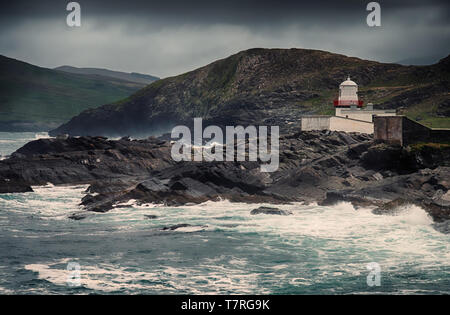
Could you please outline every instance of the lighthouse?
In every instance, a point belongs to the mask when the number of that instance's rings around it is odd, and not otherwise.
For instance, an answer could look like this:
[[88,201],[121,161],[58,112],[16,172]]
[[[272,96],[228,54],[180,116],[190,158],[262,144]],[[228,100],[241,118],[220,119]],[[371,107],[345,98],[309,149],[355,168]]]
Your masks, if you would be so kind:
[[338,99],[334,101],[334,106],[337,108],[348,108],[352,106],[362,107],[363,102],[358,99],[358,86],[355,82],[351,80],[349,76],[346,80],[342,82],[339,87],[339,95]]
[[303,131],[314,130],[327,130],[334,131],[357,132],[370,134],[374,134],[374,129],[373,116],[396,116],[396,110],[380,109],[374,109],[373,103],[368,103],[366,107],[363,107],[363,101],[359,100],[358,95],[358,85],[348,77],[347,80],[343,81],[339,86],[339,94],[338,99],[334,100],[335,116],[313,115],[308,115],[302,116],[301,124],[301,128]]
[[[358,100],[358,86],[355,82],[350,79],[350,76],[348,76],[347,80],[343,81],[339,86],[339,95],[337,100],[334,100],[335,114],[337,116],[342,116],[342,110],[350,110],[348,109],[356,110],[362,107],[363,101]],[[348,115],[343,116],[348,118]]]

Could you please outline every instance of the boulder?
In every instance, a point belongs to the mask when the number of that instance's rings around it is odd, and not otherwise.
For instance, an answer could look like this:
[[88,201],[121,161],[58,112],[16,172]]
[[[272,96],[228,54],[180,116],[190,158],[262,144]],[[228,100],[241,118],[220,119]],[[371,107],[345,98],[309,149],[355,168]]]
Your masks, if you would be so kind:
[[340,202],[350,202],[356,208],[373,206],[377,202],[368,198],[353,194],[349,191],[345,191],[331,191],[326,193],[326,198],[319,202],[319,205],[324,206],[331,206],[336,204]]
[[373,214],[382,215],[397,215],[407,206],[411,204],[411,201],[406,200],[402,198],[399,198],[388,202],[373,210],[372,211]]
[[32,192],[33,190],[30,185],[24,182],[19,180],[20,181],[13,180],[6,178],[2,178],[4,179],[0,179],[0,193],[7,193],[28,192]]
[[285,216],[294,214],[290,211],[286,210],[284,210],[272,207],[267,207],[263,206],[256,209],[254,209],[249,213],[252,215],[264,214],[275,215],[281,215]]
[[[166,227],[164,227],[160,230],[167,231],[174,231],[180,228],[189,227],[197,227],[189,224],[177,224],[175,225],[170,226]],[[196,226],[201,228],[205,228],[208,226],[203,225],[201,226]]]

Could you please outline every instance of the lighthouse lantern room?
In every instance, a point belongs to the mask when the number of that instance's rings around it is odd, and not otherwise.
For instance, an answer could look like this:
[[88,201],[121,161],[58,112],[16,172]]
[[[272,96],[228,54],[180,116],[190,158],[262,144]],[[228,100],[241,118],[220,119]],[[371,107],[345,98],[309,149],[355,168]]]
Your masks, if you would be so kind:
[[362,107],[363,103],[362,101],[358,100],[358,94],[357,96],[358,89],[358,85],[348,77],[345,81],[340,84],[339,89],[339,95],[338,100],[334,100],[334,106],[343,108],[341,107],[347,108],[353,106]]

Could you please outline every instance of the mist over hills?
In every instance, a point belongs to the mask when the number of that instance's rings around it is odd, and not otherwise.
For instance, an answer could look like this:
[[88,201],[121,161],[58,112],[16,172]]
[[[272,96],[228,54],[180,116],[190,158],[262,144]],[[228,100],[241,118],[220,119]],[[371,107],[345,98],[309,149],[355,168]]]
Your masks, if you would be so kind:
[[302,114],[333,114],[332,102],[337,96],[339,84],[349,75],[359,84],[359,96],[366,102],[372,102],[378,108],[395,108],[414,119],[433,127],[450,127],[449,95],[450,77],[450,57],[446,57],[436,64],[428,66],[407,66],[366,60],[323,51],[303,49],[258,49],[243,51],[190,72],[157,81],[123,100],[85,111],[50,133],[54,135],[64,133],[75,135],[106,135],[113,136],[154,134],[168,131],[176,124],[191,124],[193,117],[203,117],[205,124],[227,125],[279,125],[282,130],[297,126]]
[[445,56],[437,55],[427,55],[429,56],[424,56],[407,58],[394,62],[403,65],[431,65],[439,62]]

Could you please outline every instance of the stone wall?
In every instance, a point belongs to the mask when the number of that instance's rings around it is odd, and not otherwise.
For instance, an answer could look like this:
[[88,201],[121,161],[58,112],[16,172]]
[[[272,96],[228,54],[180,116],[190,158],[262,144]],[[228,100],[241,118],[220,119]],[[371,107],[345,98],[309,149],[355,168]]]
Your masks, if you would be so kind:
[[450,143],[450,130],[448,129],[432,129],[431,132],[431,136],[434,141],[439,142],[443,142]]
[[373,123],[365,121],[353,119],[334,116],[330,118],[330,126],[329,130],[335,131],[354,132],[364,133],[369,134],[373,134],[374,130],[374,126]]
[[406,117],[402,116],[402,134],[403,138],[402,145],[407,145],[420,142],[432,142],[431,132],[431,128],[425,126]]
[[380,116],[391,116],[396,115],[396,110],[370,110],[366,108],[361,109],[341,108],[336,108],[336,116],[353,119],[366,121],[369,122],[373,122],[373,118],[375,115]]
[[379,140],[393,144],[398,144],[404,146],[411,144],[422,142],[450,142],[450,129],[432,129],[410,119],[404,116],[374,116],[374,139]]
[[301,122],[301,131],[324,130],[354,132],[373,134],[373,123],[368,122],[359,120],[344,118],[345,117],[329,116],[312,115],[310,116],[303,116]]
[[330,126],[330,120],[331,116],[313,115],[309,116],[302,116],[301,121],[301,129],[302,131],[323,130],[329,130]]
[[374,140],[381,140],[392,144],[396,144],[403,145],[402,128],[402,120],[403,122],[402,116],[374,116]]

